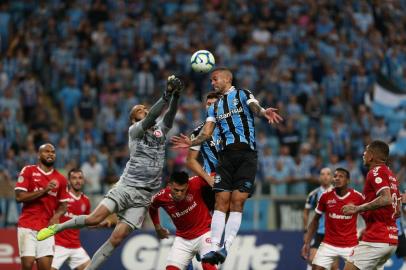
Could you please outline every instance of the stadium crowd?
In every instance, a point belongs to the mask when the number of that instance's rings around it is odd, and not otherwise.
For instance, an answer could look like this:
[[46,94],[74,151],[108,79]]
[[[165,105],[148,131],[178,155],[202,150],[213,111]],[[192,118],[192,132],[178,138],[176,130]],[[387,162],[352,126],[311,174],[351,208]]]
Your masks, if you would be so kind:
[[[257,138],[260,163],[257,180],[260,187],[256,194],[288,196],[293,195],[304,196],[316,181],[320,169],[327,166],[333,170],[338,167],[349,168],[352,184],[358,190],[362,189],[365,170],[361,165],[363,148],[372,140],[379,139],[390,143],[406,138],[406,125],[391,126],[391,119],[374,113],[365,101],[371,97],[378,76],[384,76],[399,88],[406,92],[406,1],[358,1],[274,0],[204,1],[200,0],[102,1],[65,1],[59,0],[31,2],[15,0],[0,2],[0,197],[13,198],[13,186],[22,167],[36,162],[37,147],[47,141],[56,145],[57,159],[55,168],[64,172],[80,166],[86,177],[85,194],[102,195],[116,182],[128,158],[127,135],[129,123],[128,114],[133,105],[142,102],[149,104],[160,95],[170,73],[180,75],[185,80],[186,88],[171,134],[188,133],[204,119],[205,113],[200,100],[210,89],[209,76],[192,73],[189,58],[198,48],[213,51],[218,66],[227,66],[235,72],[235,85],[252,90],[262,104],[277,107],[286,120],[282,124],[269,129],[266,122],[258,122]],[[165,175],[184,165],[186,152],[169,149]],[[391,165],[398,174],[401,190],[405,190],[406,164],[402,155],[392,156]],[[400,106],[395,113],[406,115],[406,109]]]

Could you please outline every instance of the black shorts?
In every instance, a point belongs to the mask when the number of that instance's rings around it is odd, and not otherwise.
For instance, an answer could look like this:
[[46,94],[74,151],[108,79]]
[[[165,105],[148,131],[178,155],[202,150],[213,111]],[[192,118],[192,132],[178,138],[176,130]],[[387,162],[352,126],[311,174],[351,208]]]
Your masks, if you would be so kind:
[[312,240],[311,242],[311,246],[309,247],[314,248],[318,249],[320,245],[324,238],[324,234],[322,234],[316,233],[316,234]]
[[250,149],[238,150],[228,150],[226,149],[218,153],[219,161],[216,169],[217,175],[216,175],[213,189],[215,192],[239,190],[241,192],[252,193],[257,169],[257,152]]
[[400,258],[406,257],[406,239],[405,234],[400,234],[398,238],[398,245],[396,251],[396,255],[399,259]]

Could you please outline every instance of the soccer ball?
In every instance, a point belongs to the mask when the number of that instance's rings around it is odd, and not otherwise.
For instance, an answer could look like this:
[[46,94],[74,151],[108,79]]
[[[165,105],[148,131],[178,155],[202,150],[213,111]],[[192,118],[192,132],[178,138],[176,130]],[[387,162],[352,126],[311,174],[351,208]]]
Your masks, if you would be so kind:
[[214,67],[215,63],[215,59],[212,53],[206,50],[199,50],[194,53],[191,58],[191,63],[192,69],[196,72],[200,73],[204,73],[208,72]]

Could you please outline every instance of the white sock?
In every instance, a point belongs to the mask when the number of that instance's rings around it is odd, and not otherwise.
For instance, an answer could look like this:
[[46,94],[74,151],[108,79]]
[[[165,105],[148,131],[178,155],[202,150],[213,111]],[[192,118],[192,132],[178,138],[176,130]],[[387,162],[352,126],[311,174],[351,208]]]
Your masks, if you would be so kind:
[[242,217],[242,213],[240,212],[230,212],[230,214],[227,221],[225,229],[225,234],[224,241],[226,250],[228,251],[232,244],[232,243],[238,232],[241,224]]
[[307,263],[307,267],[306,270],[312,270],[312,266],[308,264]]
[[225,224],[226,214],[223,212],[216,210],[215,209],[212,217],[211,230],[211,242],[212,250],[216,251],[219,249],[222,235],[224,230]]

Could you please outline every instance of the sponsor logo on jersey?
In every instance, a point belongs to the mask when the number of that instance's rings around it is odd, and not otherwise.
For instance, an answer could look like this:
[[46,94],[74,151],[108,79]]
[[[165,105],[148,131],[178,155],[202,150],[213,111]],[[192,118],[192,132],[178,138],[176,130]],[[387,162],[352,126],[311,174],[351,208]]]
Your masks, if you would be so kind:
[[33,172],[32,176],[41,176],[41,174],[39,173]]
[[334,213],[329,213],[329,217],[334,219],[343,220],[347,220],[352,218],[354,216],[350,215],[341,215]]
[[235,114],[239,114],[243,112],[243,108],[241,107],[237,107],[239,108],[231,110],[227,113],[223,114],[221,114],[216,117],[218,121],[221,120],[228,118]]
[[221,179],[220,175],[216,175],[214,178],[214,183],[220,183]]
[[178,218],[189,213],[190,212],[195,208],[196,208],[197,204],[194,200],[193,204],[186,208],[185,210],[171,214],[172,217],[174,218]]

